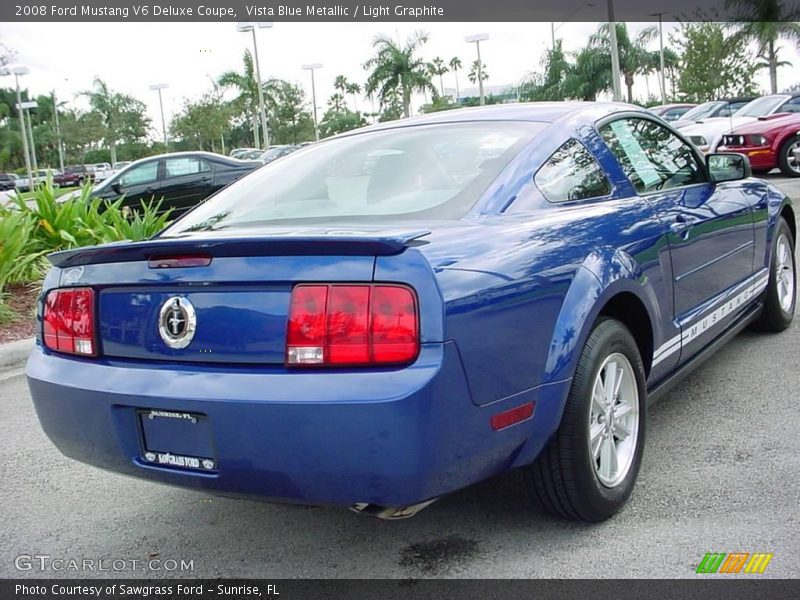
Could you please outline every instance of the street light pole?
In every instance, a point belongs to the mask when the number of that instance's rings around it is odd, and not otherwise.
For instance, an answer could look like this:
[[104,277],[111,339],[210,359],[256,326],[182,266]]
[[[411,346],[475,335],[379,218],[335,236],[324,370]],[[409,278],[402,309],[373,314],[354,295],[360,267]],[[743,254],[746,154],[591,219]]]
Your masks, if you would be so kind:
[[313,111],[314,127],[315,141],[319,140],[318,118],[317,113],[317,107],[315,89],[315,81],[314,70],[322,67],[322,63],[316,63],[312,64],[303,65],[302,69],[310,71],[311,75],[312,99]]
[[38,164],[33,133],[32,124],[31,114],[29,109],[25,109],[27,121],[28,128],[28,132],[30,137],[30,145],[31,157],[33,165],[33,170],[38,172]]
[[465,41],[469,43],[476,43],[478,74],[477,72],[479,88],[480,105],[485,105],[484,87],[483,84],[482,62],[480,52],[480,42],[490,39],[488,33],[484,33],[480,34],[476,34],[465,37]]
[[616,27],[616,23],[614,19],[614,15],[613,0],[607,0],[608,12],[608,18],[609,34],[611,46],[613,97],[614,101],[618,102],[622,100],[620,73],[619,53]]
[[55,90],[53,90],[52,95],[54,111],[55,123],[56,134],[57,138],[59,161],[59,167],[61,172],[65,171],[64,170],[64,156],[62,139],[61,134],[57,103]]
[[33,175],[29,151],[26,128],[20,88],[19,83],[19,76],[29,73],[28,67],[16,67],[11,71],[15,77],[17,105],[21,126],[24,156],[29,186],[33,190]]
[[162,126],[162,131],[165,148],[169,149],[168,148],[168,141],[167,132],[165,124],[165,118],[163,105],[162,90],[169,87],[169,83],[161,83],[157,84],[149,85],[149,89],[153,91],[157,91],[159,100],[160,113]]
[[[263,150],[269,149],[269,138],[268,123],[264,100],[262,81],[260,73],[259,54],[258,52],[256,30],[258,28],[271,28],[274,24],[265,22],[263,23],[241,23],[237,24],[237,31],[244,32],[252,32],[254,50],[254,54],[258,95],[260,120],[264,141]],[[256,144],[258,147],[258,136],[256,133]]]

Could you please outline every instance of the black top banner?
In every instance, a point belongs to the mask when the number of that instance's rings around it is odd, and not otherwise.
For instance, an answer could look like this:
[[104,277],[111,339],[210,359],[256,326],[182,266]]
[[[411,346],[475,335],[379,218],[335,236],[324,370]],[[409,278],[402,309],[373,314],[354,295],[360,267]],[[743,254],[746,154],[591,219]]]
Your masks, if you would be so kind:
[[[151,4],[137,0],[4,0],[0,5],[0,21],[53,22],[84,21],[180,22],[195,21],[272,21],[341,22],[345,21],[408,22],[418,21],[485,22],[549,22],[582,21],[586,22],[625,21],[631,22],[703,20],[722,21],[737,20],[735,11],[727,0],[538,0],[243,0],[162,0]],[[778,0],[785,8],[780,14],[788,16],[789,21],[800,21],[800,7],[795,0]]]

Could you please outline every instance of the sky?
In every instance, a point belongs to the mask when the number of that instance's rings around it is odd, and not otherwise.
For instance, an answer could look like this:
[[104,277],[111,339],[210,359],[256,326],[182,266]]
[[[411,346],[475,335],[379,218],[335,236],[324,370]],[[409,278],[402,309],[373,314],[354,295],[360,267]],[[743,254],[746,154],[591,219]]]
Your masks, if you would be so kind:
[[[150,84],[169,83],[163,94],[167,122],[187,99],[196,99],[212,89],[212,80],[228,69],[242,69],[242,56],[246,48],[252,49],[252,34],[236,32],[235,23],[0,23],[0,40],[18,53],[16,63],[29,67],[30,73],[21,80],[35,94],[49,93],[55,89],[59,100],[84,109],[87,101],[79,94],[89,89],[95,76],[104,79],[112,89],[133,95],[147,104],[155,138],[161,133],[157,93],[149,89]],[[339,74],[362,84],[367,76],[362,64],[372,55],[372,40],[380,33],[403,38],[418,29],[429,33],[429,40],[420,53],[426,59],[459,57],[466,68],[475,58],[475,45],[464,42],[466,34],[489,33],[489,40],[481,43],[482,58],[490,77],[487,84],[516,84],[531,70],[537,70],[551,42],[551,23],[346,23],[275,23],[273,27],[257,31],[262,80],[273,76],[299,84],[306,90],[310,107],[311,89],[309,72],[301,70],[302,64],[323,63],[323,67],[316,72],[317,105],[321,116],[333,91],[333,79]],[[582,47],[599,24],[570,22],[559,24],[556,33],[568,51]],[[781,56],[793,65],[779,69],[779,88],[800,82],[800,58],[795,48],[785,43]],[[648,82],[639,76],[634,92],[644,98]],[[768,73],[761,70],[758,81],[764,90],[768,89]],[[649,88],[654,96],[658,91],[656,75],[649,77]],[[469,86],[465,71],[459,74],[461,89]],[[455,87],[452,73],[445,75],[445,87]],[[367,99],[360,99],[359,109],[372,110]],[[665,24],[665,42],[676,24]],[[628,24],[635,31],[649,24]],[[13,86],[11,78],[0,85]],[[657,39],[651,49],[658,49]]]

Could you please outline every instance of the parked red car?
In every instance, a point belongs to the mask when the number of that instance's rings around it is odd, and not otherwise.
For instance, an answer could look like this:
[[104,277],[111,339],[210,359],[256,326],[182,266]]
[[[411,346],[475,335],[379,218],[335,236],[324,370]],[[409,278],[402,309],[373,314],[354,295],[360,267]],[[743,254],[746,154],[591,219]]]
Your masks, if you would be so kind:
[[717,148],[718,152],[730,151],[743,153],[749,157],[754,174],[765,174],[777,166],[786,177],[800,177],[800,161],[795,155],[795,150],[800,149],[800,113],[779,113],[772,115],[761,117],[754,121],[736,128],[723,136],[720,144]]
[[54,175],[53,180],[55,185],[67,187],[70,186],[82,186],[85,181],[94,179],[93,175],[84,165],[66,166],[63,172]]

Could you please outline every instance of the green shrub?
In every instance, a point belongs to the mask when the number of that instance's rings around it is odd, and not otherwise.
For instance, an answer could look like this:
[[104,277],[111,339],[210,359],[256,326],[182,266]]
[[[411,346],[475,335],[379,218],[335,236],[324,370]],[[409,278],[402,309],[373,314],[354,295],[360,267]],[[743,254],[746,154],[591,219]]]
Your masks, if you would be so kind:
[[30,252],[33,224],[31,220],[27,215],[10,213],[0,216],[0,322],[6,321],[14,316],[3,303],[4,291],[7,283],[20,283],[41,278],[44,252]]
[[145,204],[139,209],[132,211],[121,207],[122,199],[112,203],[91,197],[91,184],[84,185],[79,194],[59,202],[51,181],[36,189],[31,199],[26,200],[17,193],[10,205],[0,208],[0,320],[7,311],[2,302],[3,287],[7,283],[21,283],[40,280],[47,268],[46,255],[52,252],[121,240],[137,241],[150,238],[164,228],[168,222],[170,211],[160,213],[160,202]]
[[14,199],[16,212],[30,217],[34,224],[33,235],[35,250],[51,252],[121,240],[139,241],[153,236],[166,226],[169,218],[169,211],[159,215],[160,202],[145,204],[139,209],[132,211],[122,208],[122,198],[112,203],[91,196],[91,184],[86,184],[78,194],[65,200],[59,200],[50,182],[36,190],[33,198],[26,201],[19,196]]

